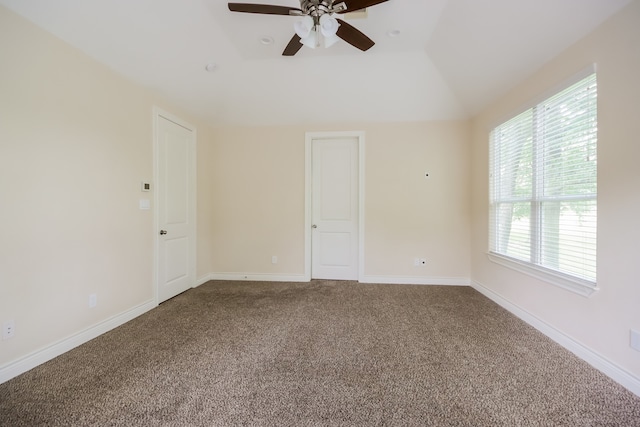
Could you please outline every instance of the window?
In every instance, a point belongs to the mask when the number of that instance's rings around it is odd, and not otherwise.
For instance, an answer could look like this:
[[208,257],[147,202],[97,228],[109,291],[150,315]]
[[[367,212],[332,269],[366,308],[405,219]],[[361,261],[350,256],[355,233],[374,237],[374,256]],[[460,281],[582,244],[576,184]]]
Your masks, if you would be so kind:
[[588,295],[596,286],[597,188],[597,90],[596,73],[590,75],[493,129],[490,138],[490,208],[489,247],[490,255],[515,266],[534,270],[534,274],[558,279]]

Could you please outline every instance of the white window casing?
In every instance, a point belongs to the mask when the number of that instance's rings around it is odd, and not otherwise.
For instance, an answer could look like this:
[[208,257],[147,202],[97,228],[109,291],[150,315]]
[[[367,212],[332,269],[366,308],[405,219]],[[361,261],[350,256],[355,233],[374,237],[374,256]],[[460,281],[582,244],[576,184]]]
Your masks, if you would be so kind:
[[491,260],[587,296],[596,290],[597,198],[597,76],[593,71],[585,77],[581,76],[554,94],[494,128],[490,136],[490,195],[489,254]]

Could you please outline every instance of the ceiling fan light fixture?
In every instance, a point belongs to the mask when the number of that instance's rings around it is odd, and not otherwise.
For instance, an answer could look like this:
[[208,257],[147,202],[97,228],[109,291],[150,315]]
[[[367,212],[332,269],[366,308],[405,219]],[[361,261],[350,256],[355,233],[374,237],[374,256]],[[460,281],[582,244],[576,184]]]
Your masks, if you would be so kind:
[[[339,18],[347,18],[354,17],[353,13],[366,15],[366,11],[368,7],[386,2],[390,0],[299,0],[300,8],[277,5],[250,3],[228,3],[228,7],[231,12],[236,12],[269,15],[294,16],[299,18],[293,25],[295,33],[290,40],[282,53],[283,56],[293,56],[305,45],[312,48],[323,47],[329,47],[340,39],[363,52],[368,50],[375,45],[375,42],[349,23]],[[266,44],[267,40],[263,38],[262,42]]]
[[301,43],[306,46],[315,49],[318,45],[318,35],[315,29],[310,31],[308,36],[303,38],[302,36],[300,42]]
[[320,18],[319,23],[321,32],[324,37],[328,37],[335,36],[340,25],[337,20],[328,14],[323,14]]
[[324,44],[324,48],[328,48],[332,46],[340,40],[340,39],[337,35],[334,35],[330,36],[325,36],[323,39]]
[[314,19],[310,16],[306,16],[299,20],[294,23],[294,30],[297,35],[302,39],[308,38],[314,28]]

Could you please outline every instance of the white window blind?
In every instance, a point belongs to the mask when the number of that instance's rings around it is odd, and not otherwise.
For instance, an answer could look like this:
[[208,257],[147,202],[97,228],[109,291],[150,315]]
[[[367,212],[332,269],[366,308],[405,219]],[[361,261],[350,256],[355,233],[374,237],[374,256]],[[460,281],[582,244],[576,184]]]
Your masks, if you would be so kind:
[[489,249],[492,253],[578,280],[595,288],[596,274],[597,202],[597,81],[594,73],[493,129],[490,139],[490,206]]

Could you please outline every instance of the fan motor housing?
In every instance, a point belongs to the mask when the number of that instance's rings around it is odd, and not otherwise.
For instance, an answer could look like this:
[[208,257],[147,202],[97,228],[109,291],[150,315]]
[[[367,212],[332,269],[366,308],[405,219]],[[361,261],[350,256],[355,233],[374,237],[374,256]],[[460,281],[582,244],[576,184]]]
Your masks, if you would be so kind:
[[309,15],[315,18],[318,18],[323,15],[329,13],[329,14],[341,12],[341,11],[346,9],[346,6],[343,1],[333,6],[333,0],[300,0],[301,9],[305,15]]

